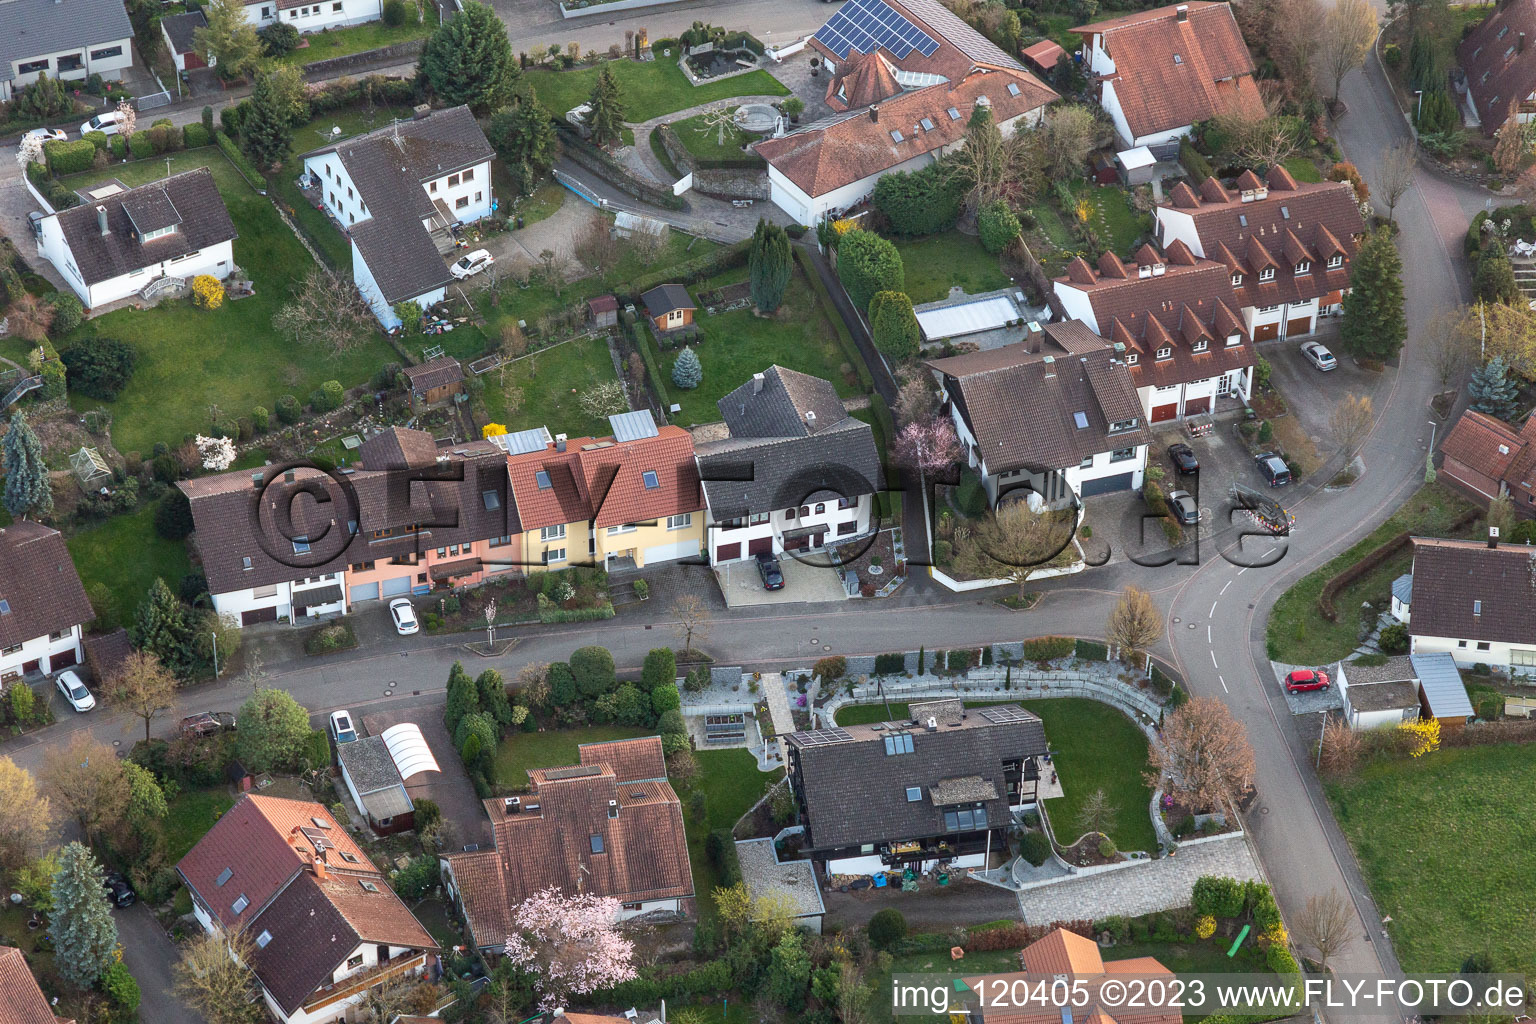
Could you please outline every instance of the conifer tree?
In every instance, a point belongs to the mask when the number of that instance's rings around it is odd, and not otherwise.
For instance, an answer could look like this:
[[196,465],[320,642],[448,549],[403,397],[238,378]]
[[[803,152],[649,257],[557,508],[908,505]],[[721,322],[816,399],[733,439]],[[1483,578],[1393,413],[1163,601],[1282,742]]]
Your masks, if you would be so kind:
[[1474,410],[1507,421],[1513,420],[1518,413],[1518,382],[1511,378],[1506,361],[1502,356],[1497,356],[1474,371],[1468,383],[1468,391],[1471,398],[1470,407]]
[[55,946],[55,967],[63,980],[78,989],[85,990],[94,986],[110,965],[118,942],[118,934],[109,903],[103,896],[104,874],[102,867],[90,850],[79,842],[71,842],[61,851],[59,872],[54,878],[52,888],[53,909],[49,916],[49,930]]
[[675,385],[686,390],[691,390],[698,387],[703,378],[703,372],[701,364],[697,356],[690,347],[685,347],[675,361],[672,372],[672,380]]
[[16,411],[12,416],[3,444],[3,463],[6,475],[2,503],[13,518],[43,518],[52,512],[53,504],[47,468],[40,441],[27,423],[24,413]]
[[429,38],[422,52],[419,68],[439,99],[450,105],[468,104],[477,114],[498,108],[507,102],[520,72],[504,24],[490,7],[475,0],[467,0],[460,12],[440,26]]
[[130,635],[133,644],[138,650],[153,654],[179,678],[184,679],[190,676],[198,664],[192,625],[188,612],[162,578],[157,577],[150,587],[146,598],[138,607]]
[[750,291],[753,303],[759,312],[767,314],[775,312],[781,304],[791,273],[791,255],[788,235],[781,226],[760,219],[754,233],[752,245],[749,253]]
[[586,123],[593,141],[599,145],[606,146],[617,143],[622,137],[624,109],[617,82],[608,66],[604,65],[600,71],[589,99],[590,110],[586,117]]
[[1382,229],[1368,236],[1357,253],[1351,275],[1351,290],[1343,299],[1342,339],[1345,349],[1357,358],[1385,360],[1395,357],[1407,336],[1402,279],[1402,263],[1390,233]]

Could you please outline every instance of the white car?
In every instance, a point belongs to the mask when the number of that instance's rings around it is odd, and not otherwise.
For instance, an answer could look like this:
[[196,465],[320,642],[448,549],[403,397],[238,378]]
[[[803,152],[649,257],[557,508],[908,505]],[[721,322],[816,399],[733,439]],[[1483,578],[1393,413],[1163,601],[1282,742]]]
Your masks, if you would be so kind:
[[42,143],[53,141],[62,142],[68,139],[67,133],[62,129],[37,128],[25,133],[24,139],[36,139]]
[[350,711],[341,710],[332,713],[329,720],[329,725],[331,736],[338,746],[342,744],[352,742],[358,739],[357,733],[350,717]]
[[124,113],[114,109],[104,112],[83,123],[80,129],[82,136],[90,132],[98,131],[109,136],[120,133],[120,124],[124,119]]
[[450,269],[450,273],[454,278],[462,280],[473,276],[483,271],[496,261],[486,249],[479,249],[471,252],[455,262]]
[[1311,341],[1301,344],[1300,349],[1305,358],[1321,371],[1330,371],[1337,368],[1337,360],[1327,347],[1318,342]]
[[55,676],[56,687],[75,711],[83,713],[92,710],[96,705],[95,698],[85,686],[78,675],[72,670],[64,670]]
[[411,602],[405,598],[399,598],[392,601],[389,606],[390,613],[398,634],[403,636],[417,633],[420,627]]

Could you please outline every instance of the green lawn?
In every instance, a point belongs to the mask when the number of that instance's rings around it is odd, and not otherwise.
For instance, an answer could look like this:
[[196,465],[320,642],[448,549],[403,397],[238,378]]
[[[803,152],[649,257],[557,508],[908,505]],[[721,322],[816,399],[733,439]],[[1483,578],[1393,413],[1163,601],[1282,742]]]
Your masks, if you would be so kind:
[[167,863],[173,864],[184,856],[212,827],[234,802],[223,786],[213,789],[205,789],[184,791],[168,802],[168,812],[165,822],[166,849]]
[[[676,785],[683,806],[690,861],[701,916],[712,921],[716,912],[715,902],[708,895],[719,885],[718,879],[704,849],[705,840],[710,831],[728,829],[760,799],[769,787],[783,775],[782,770],[766,773],[759,771],[755,756],[747,749],[698,750],[699,774],[692,783]],[[687,811],[692,793],[697,790],[705,792],[705,820],[697,823]]]
[[[189,301],[166,302],[150,310],[123,309],[86,322],[75,334],[56,340],[61,349],[85,333],[119,338],[136,347],[139,362],[132,381],[115,402],[102,403],[76,395],[71,402],[80,411],[103,405],[113,413],[113,442],[119,450],[148,453],[156,440],[177,444],[187,433],[208,429],[210,405],[218,405],[225,415],[242,416],[258,405],[271,409],[280,394],[293,393],[302,400],[323,381],[334,378],[349,386],[359,383],[392,355],[381,338],[336,357],[323,344],[297,345],[271,330],[271,317],[313,262],[268,200],[252,191],[215,147],[171,155],[171,173],[207,166],[213,174],[239,234],[234,246],[235,259],[254,278],[257,294],[210,312],[193,309]],[[108,170],[71,177],[66,183],[77,188],[115,176],[132,186],[165,176],[164,158],[114,165]]]
[[1302,155],[1285,161],[1284,165],[1298,183],[1313,183],[1322,181],[1324,177],[1311,157]]
[[743,139],[756,137],[728,130],[724,144],[720,144],[718,130],[707,124],[703,113],[671,123],[672,129],[682,144],[693,156],[702,160],[738,160],[744,158],[754,159],[759,166],[764,161],[741,149]]
[[[631,122],[640,122],[692,107],[738,96],[761,95],[787,96],[789,90],[765,71],[759,70],[725,80],[694,87],[673,60],[658,56],[656,60],[644,63],[627,60],[607,62],[617,82],[624,105],[624,120]],[[555,117],[563,118],[566,112],[586,102],[591,95],[598,73],[597,66],[567,71],[536,70],[525,73],[542,105]]]
[[1367,765],[1356,780],[1328,785],[1328,794],[1341,827],[1351,842],[1381,914],[1391,919],[1387,927],[1404,970],[1412,974],[1457,971],[1470,954],[1490,955],[1495,970],[1529,973],[1536,969],[1536,934],[1529,891],[1530,852],[1536,842],[1536,820],[1530,815],[1528,796],[1536,785],[1536,761],[1529,746],[1503,745],[1444,749],[1420,759],[1392,759]]
[[516,412],[507,412],[502,374],[496,369],[486,374],[485,402],[492,422],[504,423],[511,432],[547,425],[551,433],[564,433],[572,437],[589,436],[600,437],[611,433],[607,418],[591,417],[579,404],[579,392],[597,381],[615,379],[606,338],[598,337],[569,342],[519,360],[505,373],[506,386],[515,385],[523,390],[524,399]]
[[114,599],[113,617],[118,625],[128,625],[156,576],[163,577],[174,593],[183,575],[192,570],[184,541],[166,541],[156,533],[153,526],[154,506],[148,503],[132,514],[114,516],[99,525],[84,529],[67,538],[67,546],[83,583],[88,586],[96,581],[106,585]]
[[611,725],[536,732],[516,732],[501,741],[498,746],[495,761],[495,779],[498,787],[504,789],[522,789],[528,786],[527,771],[541,768],[579,765],[579,744],[625,739],[656,734],[653,729]]
[[[1076,819],[1084,799],[1101,787],[1117,811],[1117,822],[1110,836],[1121,850],[1154,850],[1158,842],[1148,814],[1152,792],[1141,776],[1147,765],[1147,742],[1144,734],[1117,709],[1080,697],[1015,702],[1041,717],[1065,794],[1046,805],[1059,841],[1070,844],[1081,832]],[[884,705],[849,705],[838,711],[837,722],[844,725],[886,721]],[[908,715],[906,703],[891,703],[891,712],[899,721]],[[968,702],[968,707],[985,705]]]
[[[1321,665],[1345,657],[1358,645],[1360,610],[1365,601],[1388,601],[1391,581],[1411,568],[1413,550],[1407,548],[1339,593],[1334,602],[1339,621],[1330,623],[1319,611],[1317,600],[1328,580],[1398,533],[1407,530],[1416,535],[1444,536],[1452,522],[1471,506],[1444,486],[1428,485],[1416,492],[1383,524],[1351,548],[1297,582],[1277,600],[1267,623],[1268,657],[1290,664]],[[1475,524],[1459,532],[1469,537],[1478,533]]]
[[959,286],[971,294],[1009,287],[1011,281],[1001,270],[998,257],[985,252],[977,238],[953,230],[914,240],[893,240],[903,260],[907,293],[915,305],[947,298],[950,287]]
[[[679,350],[658,353],[672,402],[682,405],[682,412],[671,417],[672,422],[685,426],[719,421],[720,417],[716,402],[773,363],[832,381],[841,396],[857,394],[856,377],[852,385],[842,370],[845,360],[828,315],[836,315],[820,305],[816,292],[804,278],[797,263],[780,310],[770,318],[756,317],[749,308],[710,316],[701,308],[695,319],[703,340],[694,348],[703,366],[703,382],[690,392],[672,385],[671,371]],[[700,283],[691,290],[692,294],[745,280],[747,269],[737,268]],[[655,345],[648,336],[645,344]]]
[[432,21],[409,21],[394,28],[381,21],[303,35],[303,39],[308,41],[308,45],[276,59],[277,63],[300,65],[385,47],[429,35],[438,26]]
[[1102,248],[1114,252],[1123,258],[1130,258],[1138,241],[1151,237],[1151,215],[1137,213],[1130,204],[1128,191],[1118,186],[1097,186],[1083,181],[1075,188],[1079,199],[1087,197],[1094,207],[1092,222]]

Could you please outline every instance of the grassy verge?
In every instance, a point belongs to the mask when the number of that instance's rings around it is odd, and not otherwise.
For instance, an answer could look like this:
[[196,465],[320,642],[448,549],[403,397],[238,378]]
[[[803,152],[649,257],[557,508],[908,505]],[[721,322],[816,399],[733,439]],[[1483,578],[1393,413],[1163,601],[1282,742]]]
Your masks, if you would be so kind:
[[[786,96],[789,90],[765,71],[760,70],[724,80],[693,86],[674,61],[658,57],[655,61],[643,63],[627,60],[609,62],[625,106],[624,119],[631,122],[640,122],[699,105],[739,96],[760,95]],[[526,74],[541,103],[555,117],[563,117],[566,112],[586,102],[591,95],[599,68],[589,67],[568,71],[535,70]]]
[[1405,972],[1455,972],[1471,954],[1489,954],[1496,970],[1528,972],[1536,968],[1536,940],[1533,936],[1527,886],[1529,858],[1536,832],[1526,797],[1536,785],[1536,763],[1528,746],[1506,745],[1441,750],[1421,759],[1383,760],[1365,767],[1357,779],[1328,785],[1328,795],[1341,828],[1349,838],[1386,925]]
[[1267,631],[1269,658],[1292,664],[1324,664],[1345,657],[1358,645],[1359,610],[1365,601],[1385,601],[1392,580],[1411,567],[1411,548],[1390,560],[1339,593],[1334,604],[1340,611],[1339,622],[1330,622],[1319,613],[1317,599],[1328,580],[1404,529],[1420,535],[1444,535],[1452,522],[1470,506],[1447,488],[1428,484],[1409,498],[1387,521],[1351,548],[1295,583],[1276,603],[1270,614]]
[[430,35],[437,25],[429,21],[408,21],[403,25],[391,27],[380,21],[304,35],[309,45],[275,59],[277,63],[301,65],[386,47]]
[[971,294],[1008,287],[1011,282],[1001,269],[998,258],[986,252],[977,238],[953,231],[913,240],[896,240],[895,244],[903,260],[907,293],[915,304],[941,300],[947,297],[951,287],[959,286]]
[[648,135],[648,144],[653,154],[662,165],[675,180],[682,177],[671,156],[664,145],[658,131],[652,130]]
[[[1083,801],[1101,787],[1118,813],[1110,834],[1117,846],[1124,850],[1154,850],[1157,838],[1149,817],[1151,791],[1141,777],[1148,761],[1146,736],[1117,709],[1080,697],[1016,702],[1041,717],[1065,795],[1046,805],[1060,842],[1071,843],[1081,831],[1076,822]],[[840,710],[836,720],[842,725],[886,721],[884,705],[849,705]],[[891,713],[901,720],[909,713],[906,703],[891,703]],[[968,703],[968,707],[985,705]]]
[[[485,403],[492,422],[503,423],[511,432],[545,425],[554,433],[565,433],[572,437],[606,435],[611,430],[606,419],[589,415],[579,405],[579,393],[598,381],[615,379],[606,339],[598,337],[574,341],[523,358],[507,369],[503,386],[500,370],[493,370],[485,375]],[[523,402],[515,411],[507,408],[506,388],[514,385],[522,390]]]
[[67,539],[67,545],[82,581],[87,586],[98,582],[106,585],[113,597],[113,625],[126,625],[132,621],[135,610],[146,594],[155,577],[162,577],[175,592],[180,579],[192,569],[184,542],[163,540],[153,528],[154,506],[147,504],[133,513],[113,517],[98,525],[82,530]]

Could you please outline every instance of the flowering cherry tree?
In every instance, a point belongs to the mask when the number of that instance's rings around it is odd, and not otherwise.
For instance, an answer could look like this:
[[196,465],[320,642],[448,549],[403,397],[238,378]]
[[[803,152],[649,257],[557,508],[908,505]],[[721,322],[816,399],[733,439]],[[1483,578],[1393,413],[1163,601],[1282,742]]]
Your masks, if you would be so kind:
[[218,471],[226,470],[235,462],[236,454],[233,441],[225,437],[209,437],[197,435],[193,441],[203,461],[203,468]]
[[564,895],[554,886],[535,893],[513,911],[512,922],[515,932],[506,939],[505,952],[513,964],[533,975],[539,992],[541,1009],[548,1010],[563,1005],[568,995],[590,993],[637,977],[633,962],[633,943],[618,932],[615,924],[622,907],[618,900],[593,894]]
[[904,466],[927,473],[947,468],[962,458],[963,450],[951,421],[944,417],[935,415],[909,423],[898,432],[894,447],[895,459]]
[[17,151],[17,161],[24,171],[28,164],[33,162],[44,163],[43,141],[41,137],[30,133],[23,136]]
[[127,140],[134,132],[136,128],[136,111],[130,100],[124,99],[118,103],[116,109],[121,118],[119,122],[119,133]]

